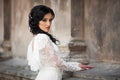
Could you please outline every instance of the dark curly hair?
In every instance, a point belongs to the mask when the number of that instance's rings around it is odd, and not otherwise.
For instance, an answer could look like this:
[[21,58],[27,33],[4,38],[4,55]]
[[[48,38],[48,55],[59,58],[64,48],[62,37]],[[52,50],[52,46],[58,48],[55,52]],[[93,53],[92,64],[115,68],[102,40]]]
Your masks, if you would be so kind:
[[30,12],[29,15],[29,22],[30,32],[32,32],[34,34],[42,33],[48,35],[49,37],[52,41],[53,42],[56,44],[56,41],[59,41],[57,40],[50,34],[44,31],[39,28],[39,21],[41,21],[47,13],[51,13],[52,17],[53,20],[55,16],[55,15],[52,9],[44,5],[38,5],[34,7],[33,7]]

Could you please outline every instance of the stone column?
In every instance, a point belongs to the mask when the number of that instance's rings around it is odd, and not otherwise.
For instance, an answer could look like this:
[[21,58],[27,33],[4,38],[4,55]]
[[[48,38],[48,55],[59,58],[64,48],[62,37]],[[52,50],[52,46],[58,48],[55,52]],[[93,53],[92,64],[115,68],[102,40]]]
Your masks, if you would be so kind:
[[[4,26],[3,19],[4,21],[3,16],[3,0],[0,0],[0,12],[1,10],[0,15],[0,55],[3,53],[3,49],[1,45],[3,41],[4,37],[3,34],[4,36],[3,32],[4,34],[4,28],[3,24]],[[1,57],[2,56],[0,56],[0,57]]]
[[86,47],[84,37],[84,0],[71,0],[71,35],[72,39],[69,44],[70,54],[70,60],[77,61],[84,63],[88,63],[87,58],[86,51]]
[[[2,35],[3,33],[2,37],[3,35],[3,40],[1,44],[1,48],[2,52],[1,51],[1,56],[0,56],[2,60],[10,57],[11,55],[11,46],[10,42],[11,30],[11,1],[9,0],[3,0],[2,2],[3,6],[1,8],[3,12],[1,12],[5,15],[1,15],[3,19],[3,24],[5,24],[1,26],[3,26],[3,30]],[[1,4],[1,3],[0,2],[0,4]]]
[[0,0],[0,45],[3,40],[3,24],[4,26],[3,22],[4,18],[3,20],[3,0]]

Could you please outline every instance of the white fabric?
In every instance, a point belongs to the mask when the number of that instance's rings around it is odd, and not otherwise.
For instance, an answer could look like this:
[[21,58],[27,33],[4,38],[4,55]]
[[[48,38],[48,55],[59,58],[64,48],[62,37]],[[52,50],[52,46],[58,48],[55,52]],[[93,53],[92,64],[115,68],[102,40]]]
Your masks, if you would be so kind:
[[37,34],[32,40],[29,45],[28,47],[27,58],[28,62],[28,66],[29,64],[32,71],[39,71],[38,76],[37,74],[36,80],[61,80],[62,72],[63,70],[72,71],[78,71],[82,69],[79,67],[79,63],[75,62],[67,62],[63,60],[60,56],[60,52],[58,48],[49,38],[46,34]]

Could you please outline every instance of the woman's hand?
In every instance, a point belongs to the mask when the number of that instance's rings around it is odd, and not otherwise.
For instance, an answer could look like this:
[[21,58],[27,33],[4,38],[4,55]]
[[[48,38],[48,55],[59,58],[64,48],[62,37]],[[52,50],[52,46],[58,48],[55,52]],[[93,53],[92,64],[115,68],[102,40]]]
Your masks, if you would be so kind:
[[94,68],[95,67],[87,65],[81,64],[79,65],[82,70],[86,70]]

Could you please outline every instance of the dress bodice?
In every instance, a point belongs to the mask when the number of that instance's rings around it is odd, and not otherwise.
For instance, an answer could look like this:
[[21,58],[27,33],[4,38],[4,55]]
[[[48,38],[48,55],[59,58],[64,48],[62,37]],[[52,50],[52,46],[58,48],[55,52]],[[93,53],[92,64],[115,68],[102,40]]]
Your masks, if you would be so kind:
[[58,68],[63,70],[76,71],[81,70],[80,66],[79,68],[79,63],[75,62],[67,62],[62,59],[60,55],[60,52],[56,44],[54,44],[46,34],[37,34],[31,41],[28,46],[27,56],[28,64],[28,66],[29,64],[32,71],[37,71],[44,67],[53,67]]

